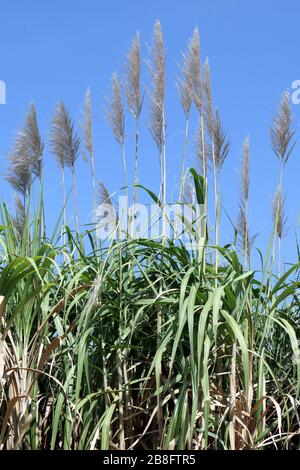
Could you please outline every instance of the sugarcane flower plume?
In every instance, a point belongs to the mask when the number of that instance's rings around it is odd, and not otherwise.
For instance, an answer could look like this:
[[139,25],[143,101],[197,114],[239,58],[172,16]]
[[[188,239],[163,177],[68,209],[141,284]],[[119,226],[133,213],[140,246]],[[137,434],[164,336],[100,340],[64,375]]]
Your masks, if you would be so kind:
[[88,154],[88,157],[84,151],[83,156],[87,162],[92,155],[94,151],[93,142],[93,128],[92,121],[91,98],[91,94],[90,89],[88,86],[85,96],[84,109],[82,113],[82,118],[81,127],[83,132],[84,140],[84,147]]
[[130,111],[137,120],[140,114],[142,105],[141,90],[141,50],[140,37],[138,32],[133,40],[130,48],[126,56],[125,73],[124,88],[127,101],[128,107]]
[[273,118],[273,123],[270,132],[271,142],[273,150],[276,156],[282,163],[283,166],[287,161],[291,154],[293,150],[295,145],[294,138],[295,131],[293,127],[293,122],[290,103],[290,95],[286,90],[282,95],[278,109],[278,113]]
[[25,118],[24,126],[20,130],[17,135],[12,149],[8,156],[9,162],[8,172],[6,176],[7,181],[9,182],[16,191],[24,196],[27,194],[34,177],[41,178],[42,172],[42,157],[44,146],[38,129],[35,105],[31,104],[28,112]]
[[55,111],[50,132],[50,144],[51,150],[55,157],[58,164],[61,169],[68,168],[73,169],[76,161],[79,155],[80,145],[80,139],[75,131],[74,124],[64,104],[61,100],[57,105]]
[[106,118],[112,130],[114,136],[117,141],[120,145],[124,145],[125,135],[125,116],[124,109],[121,96],[121,90],[119,82],[117,73],[115,71],[112,76],[111,83],[111,94],[107,98],[107,103],[105,109]]
[[165,57],[163,37],[161,26],[159,21],[156,21],[154,27],[152,45],[149,50],[150,54],[150,60],[148,61],[148,65],[152,78],[152,89],[150,94],[151,104],[151,113],[149,129],[152,136],[158,148],[159,152],[161,152],[164,142],[164,111],[165,89]]

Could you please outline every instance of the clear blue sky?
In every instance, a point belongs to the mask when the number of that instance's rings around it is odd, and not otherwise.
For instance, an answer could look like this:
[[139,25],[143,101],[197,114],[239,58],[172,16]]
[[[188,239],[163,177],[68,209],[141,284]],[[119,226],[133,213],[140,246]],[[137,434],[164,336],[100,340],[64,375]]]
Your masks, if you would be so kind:
[[[282,91],[289,88],[294,80],[300,79],[299,34],[300,2],[296,0],[253,0],[249,1],[233,0],[153,0],[149,1],[133,0],[104,1],[100,0],[13,0],[1,3],[0,20],[0,79],[5,81],[7,88],[7,105],[0,105],[0,172],[4,174],[6,166],[5,158],[31,101],[36,103],[41,132],[45,141],[46,195],[47,215],[53,222],[61,206],[59,172],[47,145],[47,134],[54,106],[58,99],[64,99],[75,120],[80,118],[79,107],[88,84],[91,88],[93,103],[97,177],[105,182],[110,191],[115,191],[123,184],[119,153],[103,116],[103,105],[113,70],[121,72],[125,54],[136,31],[140,30],[144,56],[148,56],[145,45],[150,39],[154,21],[160,18],[164,32],[167,56],[167,111],[169,197],[179,178],[184,121],[175,87],[175,81],[178,70],[177,63],[196,24],[200,29],[203,60],[207,55],[211,65],[214,102],[218,107],[232,143],[230,154],[223,168],[223,203],[231,217],[235,220],[238,208],[238,173],[243,139],[249,134],[251,142],[251,219],[252,232],[259,232],[256,245],[264,249],[271,229],[271,203],[278,180],[279,165],[270,148],[268,127]],[[284,182],[289,231],[284,243],[284,261],[295,261],[294,228],[298,230],[299,208],[299,178],[300,158],[298,145],[287,165]],[[147,97],[142,118],[142,126],[145,130],[141,141],[140,178],[147,187],[157,190],[159,170],[156,151],[146,129],[148,121]],[[88,168],[81,160],[78,165],[80,222],[85,223],[91,208],[91,195]],[[0,197],[12,203],[11,191],[1,178]],[[131,116],[127,114],[127,141],[133,137]],[[299,130],[300,106],[293,106],[295,125]],[[128,144],[128,165],[133,169],[133,145]],[[224,241],[231,241],[230,229],[226,229]],[[147,83],[147,72],[144,66],[143,81]],[[189,162],[194,162],[191,144]]]

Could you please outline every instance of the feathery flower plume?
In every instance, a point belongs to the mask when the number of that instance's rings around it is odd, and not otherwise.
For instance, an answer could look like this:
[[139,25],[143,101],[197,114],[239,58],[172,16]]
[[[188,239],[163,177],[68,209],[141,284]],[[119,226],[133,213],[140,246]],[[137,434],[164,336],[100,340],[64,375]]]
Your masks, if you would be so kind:
[[74,125],[64,103],[61,101],[57,104],[52,123],[52,127],[50,133],[50,143],[52,152],[54,155],[60,168],[66,167],[72,169],[79,155],[80,139],[77,135],[74,129]]
[[237,225],[237,229],[239,237],[239,242],[244,254],[244,263],[245,271],[250,263],[250,253],[251,247],[254,241],[254,237],[251,238],[249,228],[249,213],[248,209],[249,191],[249,138],[246,138],[243,144],[243,154],[241,170],[240,195],[240,203],[238,219]]
[[128,108],[135,118],[138,118],[140,114],[142,105],[141,86],[141,50],[140,37],[138,31],[133,40],[130,48],[126,56],[125,72],[125,76],[124,87]]
[[42,156],[44,148],[39,131],[37,121],[36,109],[34,104],[32,103],[29,110],[25,120],[25,124],[19,135],[23,142],[23,150],[29,163],[30,169],[37,178],[41,178],[42,172]]
[[176,83],[179,94],[182,109],[184,113],[187,121],[189,119],[191,107],[193,99],[193,80],[191,66],[191,59],[189,53],[189,49],[187,54],[182,54],[182,62],[180,65],[180,70],[182,74],[182,77],[177,79]]
[[251,243],[248,222],[248,218],[246,213],[245,208],[240,205],[237,223],[237,229],[239,236],[239,242],[241,247],[244,254],[245,261],[244,262],[244,266],[246,270],[247,264],[248,258],[249,260]]
[[190,70],[190,76],[192,80],[193,88],[193,100],[196,107],[200,114],[202,111],[203,102],[202,91],[201,66],[201,57],[200,42],[199,31],[196,27],[190,41],[188,47],[189,66]]
[[114,136],[117,141],[121,146],[124,144],[125,136],[125,116],[124,109],[121,96],[121,91],[119,82],[118,77],[116,71],[112,75],[111,83],[112,83],[111,91],[111,95],[107,99],[107,105],[105,109],[106,115],[107,120],[112,130]]
[[293,141],[295,130],[293,129],[292,116],[290,104],[290,97],[288,92],[286,90],[282,95],[278,109],[278,113],[273,118],[273,124],[270,130],[270,134],[272,147],[274,152],[276,156],[281,162],[282,166],[285,165],[293,150],[296,143]]
[[287,218],[285,216],[284,205],[284,201],[282,195],[282,187],[278,185],[273,201],[273,220],[275,227],[276,234],[279,239],[281,239],[284,237],[286,225]]
[[[222,166],[225,160],[228,155],[230,147],[230,143],[225,132],[221,122],[220,117],[218,110],[216,110],[213,122],[213,135],[214,151],[214,155],[217,172],[220,172]],[[211,161],[213,157],[211,151],[208,155]]]
[[9,154],[9,163],[8,172],[5,178],[11,185],[14,190],[22,195],[24,202],[28,194],[31,183],[31,174],[29,169],[28,162],[17,153],[15,151],[16,149]]
[[28,112],[25,118],[24,126],[18,133],[12,150],[9,155],[9,166],[8,173],[6,177],[7,180],[17,192],[21,194],[25,201],[25,197],[30,195],[30,188],[32,181],[32,175],[38,178],[41,178],[42,172],[42,157],[44,146],[42,142],[38,128],[35,105],[31,104]]
[[243,158],[242,162],[241,179],[241,187],[240,189],[242,202],[245,203],[248,201],[249,193],[249,185],[250,187],[249,178],[249,138],[246,138],[243,144]]
[[211,138],[212,138],[213,130],[213,119],[214,121],[213,110],[212,96],[211,85],[211,77],[210,66],[207,58],[204,65],[203,80],[204,103],[205,117],[205,121],[207,130],[210,137]]
[[187,121],[189,119],[192,102],[192,89],[191,84],[187,81],[186,77],[182,77],[184,78],[179,78],[176,83],[177,87],[179,93],[181,106],[185,115]]
[[151,134],[157,146],[160,154],[161,153],[165,142],[165,124],[164,115],[165,93],[165,56],[163,38],[160,22],[157,20],[154,26],[153,37],[153,44],[149,51],[151,57],[148,65],[152,78],[152,89],[150,97],[151,99],[151,116],[149,128]]
[[120,146],[122,151],[123,170],[124,176],[124,181],[126,189],[126,194],[128,197],[128,189],[127,174],[125,152],[124,141],[125,143],[125,117],[124,108],[121,95],[121,88],[119,82],[118,77],[115,71],[112,76],[111,83],[111,94],[107,98],[107,104],[105,108],[105,112],[106,118],[108,123],[111,128],[113,135]]
[[[273,201],[273,221],[278,242],[277,254],[278,270],[278,276],[280,276],[281,268],[281,246],[282,240],[285,234],[287,218],[286,219],[284,208],[284,201],[282,195],[282,187],[279,183]],[[273,249],[273,260],[275,256],[274,250],[275,248],[275,243]]]
[[88,87],[85,94],[84,109],[82,115],[82,119],[81,126],[83,131],[84,139],[84,145],[85,149],[88,153],[88,157],[84,152],[84,159],[88,160],[92,158],[94,152],[93,139],[93,127],[92,120],[91,99],[91,95],[90,88]]

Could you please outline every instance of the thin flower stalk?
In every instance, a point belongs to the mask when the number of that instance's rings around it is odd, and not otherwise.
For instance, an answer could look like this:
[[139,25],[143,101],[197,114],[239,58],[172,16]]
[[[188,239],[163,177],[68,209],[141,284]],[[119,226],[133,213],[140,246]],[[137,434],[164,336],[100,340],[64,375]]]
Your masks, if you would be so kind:
[[121,153],[123,168],[125,191],[127,199],[128,201],[128,185],[127,172],[125,150],[125,115],[124,108],[121,95],[121,89],[117,73],[115,71],[112,76],[111,83],[111,92],[109,97],[107,98],[107,102],[105,110],[106,118],[108,123],[111,128],[114,137],[119,145],[121,149]]
[[153,43],[150,49],[150,60],[148,64],[152,79],[152,88],[150,96],[151,102],[151,115],[149,129],[155,143],[158,149],[161,173],[162,223],[162,238],[165,239],[165,227],[166,219],[165,221],[166,189],[166,157],[165,118],[165,55],[163,37],[161,26],[159,21],[155,22],[153,34]]
[[[284,213],[284,206],[282,198],[283,182],[283,175],[285,166],[295,146],[294,135],[295,135],[295,131],[293,127],[293,119],[291,109],[289,92],[285,91],[282,95],[279,104],[277,114],[273,116],[273,121],[270,130],[270,136],[273,152],[280,162],[280,169],[279,182],[273,202],[273,217],[275,225],[275,238],[277,235],[278,241],[278,274],[281,270],[281,263],[280,259],[281,255],[281,245],[284,226],[285,222]],[[274,258],[274,247],[273,249],[273,260]]]
[[179,93],[181,106],[184,113],[186,122],[185,125],[184,143],[182,165],[180,184],[179,197],[179,202],[182,202],[184,187],[185,161],[186,162],[189,125],[190,114],[193,98],[193,83],[191,65],[192,60],[191,56],[191,52],[189,47],[187,53],[182,55],[182,62],[180,66],[182,77],[177,80],[177,88]]
[[[223,127],[218,110],[216,110],[214,114],[213,120],[212,131],[212,138],[213,144],[208,150],[208,157],[213,163],[215,167],[215,176],[216,198],[216,216],[215,239],[216,247],[220,246],[219,245],[219,232],[220,228],[221,206],[221,170],[224,163],[228,155],[230,147],[230,143],[227,137],[227,135]],[[215,261],[216,271],[218,271],[218,260],[219,254],[217,249],[216,251],[216,259]]]
[[246,138],[243,145],[243,155],[241,168],[240,199],[240,204],[238,222],[237,226],[238,232],[240,239],[240,243],[244,256],[244,269],[250,268],[250,252],[252,243],[250,238],[249,227],[249,161],[249,140],[250,139]]
[[85,96],[84,108],[83,113],[81,125],[83,131],[84,139],[84,143],[85,151],[83,155],[85,160],[89,163],[91,172],[92,186],[93,207],[94,221],[95,223],[96,211],[96,191],[95,168],[94,150],[93,133],[92,108],[91,101],[91,95],[90,88],[87,88]]
[[137,33],[133,40],[130,48],[126,56],[125,73],[124,88],[128,107],[135,119],[135,153],[134,176],[134,186],[133,203],[135,204],[137,201],[138,187],[137,187],[139,179],[138,176],[139,141],[139,123],[143,102],[141,87],[141,46],[139,33]]

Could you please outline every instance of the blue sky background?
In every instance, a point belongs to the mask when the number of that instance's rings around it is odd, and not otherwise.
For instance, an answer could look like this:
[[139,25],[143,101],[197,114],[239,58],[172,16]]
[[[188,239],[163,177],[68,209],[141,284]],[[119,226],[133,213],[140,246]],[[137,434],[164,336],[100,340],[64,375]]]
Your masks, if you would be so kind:
[[[104,1],[100,0],[14,0],[1,3],[0,18],[0,79],[5,81],[7,88],[7,105],[0,105],[0,174],[5,174],[6,156],[31,101],[36,103],[41,133],[45,141],[46,202],[49,225],[53,224],[61,208],[60,177],[59,171],[47,145],[47,135],[54,107],[58,99],[63,99],[76,121],[80,118],[79,110],[87,85],[91,87],[93,105],[96,169],[97,178],[104,181],[110,192],[115,191],[123,185],[119,150],[104,119],[103,107],[112,71],[122,72],[125,54],[136,31],[140,31],[143,47],[143,56],[148,57],[145,44],[150,42],[154,21],[160,19],[164,32],[167,62],[167,137],[168,192],[170,199],[179,179],[182,153],[184,120],[175,85],[180,57],[196,25],[200,28],[203,61],[208,56],[211,67],[214,104],[219,108],[224,125],[231,140],[231,150],[222,172],[223,204],[232,219],[236,219],[238,208],[238,174],[243,139],[250,134],[251,150],[251,225],[253,233],[259,232],[255,245],[265,251],[272,225],[271,218],[272,199],[278,181],[279,165],[270,147],[268,128],[282,92],[300,77],[299,32],[300,4],[298,0],[243,0],[153,0],[149,1],[133,0]],[[300,165],[299,144],[287,164],[284,180],[288,233],[283,244],[283,259],[287,262],[295,261],[295,230],[299,230],[299,173]],[[157,152],[147,130],[149,105],[146,96],[141,125],[143,132],[140,151],[140,181],[157,192],[159,173]],[[77,167],[80,222],[85,223],[92,208],[88,166],[81,159]],[[132,176],[134,156],[132,116],[127,112],[128,165]],[[12,192],[1,176],[0,197],[12,205]],[[223,242],[230,242],[232,231],[223,214]],[[293,106],[297,136],[299,140],[300,106]],[[149,82],[145,63],[142,78],[146,87]],[[194,164],[193,145],[191,141],[189,163]],[[196,130],[197,120],[192,123],[192,131]]]

